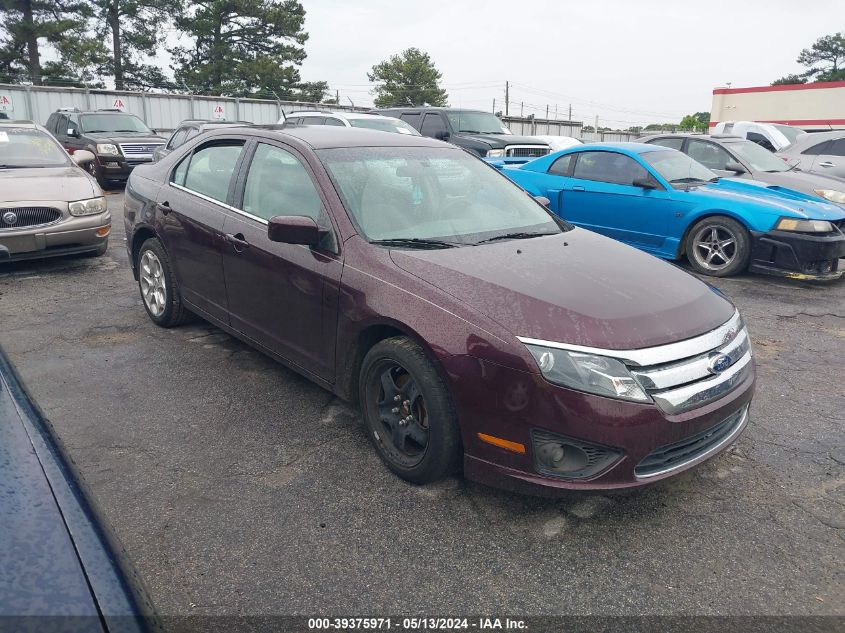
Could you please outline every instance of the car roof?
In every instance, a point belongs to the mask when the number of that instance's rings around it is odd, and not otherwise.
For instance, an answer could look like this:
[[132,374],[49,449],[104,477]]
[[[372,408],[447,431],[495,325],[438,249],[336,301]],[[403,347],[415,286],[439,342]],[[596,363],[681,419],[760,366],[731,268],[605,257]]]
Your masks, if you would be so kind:
[[386,108],[370,110],[370,113],[378,113],[382,111],[400,111],[407,112],[422,111],[465,112],[488,113],[488,111],[476,109],[468,108],[441,107],[429,106],[392,106]]
[[742,141],[748,140],[741,136],[730,134],[707,134],[699,133],[677,132],[664,132],[641,136],[640,138],[645,139],[672,138],[686,138],[709,139],[718,141],[723,140],[731,141],[735,140]]
[[[253,136],[259,136],[271,139],[286,140],[293,138],[315,149],[359,147],[424,147],[457,149],[452,145],[426,137],[361,128],[322,126],[282,127],[270,125],[245,127],[238,133]],[[232,134],[232,128],[212,130],[206,133],[211,136]]]
[[0,127],[10,128],[14,127],[17,128],[38,129],[42,129],[40,125],[37,124],[30,120],[10,120],[0,119]]
[[580,152],[598,150],[623,151],[635,154],[657,151],[673,151],[672,148],[668,148],[663,146],[636,142],[605,142],[601,143],[593,143],[575,146],[561,151],[569,153],[575,151]]
[[833,131],[817,132],[811,132],[799,137],[789,148],[798,147],[804,147],[817,144],[823,141],[839,139],[845,137],[845,130],[831,130]]

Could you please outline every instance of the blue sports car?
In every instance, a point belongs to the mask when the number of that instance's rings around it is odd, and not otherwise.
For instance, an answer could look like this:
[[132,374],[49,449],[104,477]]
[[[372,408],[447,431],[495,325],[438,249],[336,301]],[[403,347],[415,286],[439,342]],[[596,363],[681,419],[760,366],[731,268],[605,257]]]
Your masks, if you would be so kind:
[[619,240],[665,259],[678,259],[686,255],[695,271],[714,276],[730,276],[745,269],[803,279],[836,279],[843,275],[838,259],[845,256],[845,210],[808,194],[755,181],[722,178],[681,152],[661,146],[633,143],[583,145],[557,152],[518,166],[500,164],[495,166],[531,194],[548,198],[551,210],[572,223]]

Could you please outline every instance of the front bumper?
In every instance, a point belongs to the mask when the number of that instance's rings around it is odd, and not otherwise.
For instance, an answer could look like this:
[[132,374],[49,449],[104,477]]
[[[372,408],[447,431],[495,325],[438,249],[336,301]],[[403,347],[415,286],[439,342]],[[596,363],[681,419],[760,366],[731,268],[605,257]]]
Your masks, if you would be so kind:
[[752,249],[749,270],[753,272],[775,275],[804,280],[832,280],[840,278],[845,273],[845,269],[839,268],[839,259],[845,256],[845,235],[839,232],[820,235],[773,230],[768,232],[752,232]]
[[111,213],[107,211],[101,214],[80,217],[70,216],[50,225],[30,228],[23,228],[12,231],[0,231],[0,244],[8,248],[11,255],[11,261],[15,261],[89,252],[97,250],[107,243],[111,225]]
[[[741,435],[748,421],[748,409],[754,392],[755,376],[753,368],[724,396],[701,407],[670,415],[654,404],[622,401],[584,393],[551,384],[540,375],[517,370],[467,356],[450,359],[456,365],[445,368],[449,375],[461,377],[453,386],[465,450],[464,473],[467,478],[487,484],[524,493],[555,496],[568,489],[609,489],[642,486],[684,471],[720,453]],[[619,456],[604,469],[589,477],[567,478],[542,474],[538,466],[534,438],[539,432],[614,449]],[[642,465],[652,463],[656,455],[695,437],[705,435],[728,420],[730,427],[700,451],[690,453],[664,467],[643,474]],[[478,432],[524,445],[526,451],[521,454],[480,440]]]
[[133,169],[139,165],[150,164],[153,162],[151,156],[147,158],[138,158],[128,159],[123,156],[110,156],[98,155],[95,160],[95,168],[99,177],[105,180],[110,180],[123,181],[127,180]]

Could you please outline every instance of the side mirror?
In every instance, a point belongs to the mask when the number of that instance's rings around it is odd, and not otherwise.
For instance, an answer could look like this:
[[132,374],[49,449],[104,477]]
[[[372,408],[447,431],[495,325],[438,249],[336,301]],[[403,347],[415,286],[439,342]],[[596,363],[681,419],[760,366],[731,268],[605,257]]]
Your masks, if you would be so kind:
[[450,137],[450,133],[447,131],[439,131],[435,132],[435,138],[438,140],[446,141]]
[[650,175],[638,178],[637,178],[632,181],[632,186],[639,187],[645,189],[656,189],[660,188],[660,184]]
[[91,152],[87,150],[76,150],[71,157],[74,162],[78,165],[82,165],[91,162],[95,160],[95,155]]
[[7,260],[11,258],[11,256],[10,252],[6,246],[0,245],[0,261]]
[[301,244],[309,246],[317,246],[325,233],[312,218],[304,216],[276,216],[270,219],[268,226],[268,239],[273,242],[293,244]]
[[77,128],[68,128],[67,131],[67,136],[78,138],[80,136]]
[[735,161],[728,161],[725,166],[725,170],[733,172],[738,174],[747,173],[747,170],[739,163]]
[[542,196],[534,196],[534,199],[545,207],[549,208],[550,204],[550,200],[546,197]]

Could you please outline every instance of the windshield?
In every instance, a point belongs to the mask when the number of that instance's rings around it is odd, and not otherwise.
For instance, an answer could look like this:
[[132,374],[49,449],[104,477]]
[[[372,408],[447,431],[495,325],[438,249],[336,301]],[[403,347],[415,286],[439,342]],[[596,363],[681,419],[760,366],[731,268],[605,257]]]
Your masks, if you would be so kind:
[[50,136],[36,129],[10,128],[12,129],[0,129],[0,168],[31,167],[60,167],[67,166],[71,160],[58,143]]
[[750,165],[753,171],[776,172],[786,171],[790,169],[785,162],[777,157],[770,151],[751,141],[744,140],[739,142],[732,142],[727,145],[742,161]]
[[348,210],[363,236],[370,241],[399,239],[436,240],[456,244],[472,244],[513,233],[547,234],[560,233],[562,228],[545,209],[493,168],[462,150],[418,147],[324,149],[318,152],[334,181]]
[[509,130],[498,117],[490,113],[458,110],[459,111],[447,111],[446,114],[454,130],[461,132],[489,134],[512,134]]
[[419,136],[419,133],[410,125],[398,119],[382,117],[376,118],[349,118],[348,121],[352,127],[365,128],[389,132],[395,132]]
[[136,116],[129,114],[93,114],[81,116],[81,127],[83,132],[88,133],[111,133],[115,132],[128,133],[153,134],[153,132]]
[[681,187],[687,184],[698,182],[706,182],[719,178],[716,174],[685,154],[675,150],[668,149],[663,151],[652,151],[640,153],[641,158],[650,165],[665,179],[675,187]]
[[776,124],[775,126],[788,140],[790,145],[791,144],[795,143],[798,138],[807,133],[797,128],[786,125],[780,125]]

